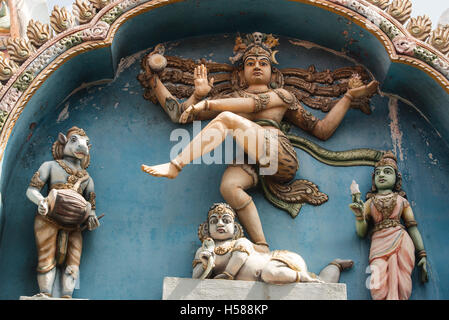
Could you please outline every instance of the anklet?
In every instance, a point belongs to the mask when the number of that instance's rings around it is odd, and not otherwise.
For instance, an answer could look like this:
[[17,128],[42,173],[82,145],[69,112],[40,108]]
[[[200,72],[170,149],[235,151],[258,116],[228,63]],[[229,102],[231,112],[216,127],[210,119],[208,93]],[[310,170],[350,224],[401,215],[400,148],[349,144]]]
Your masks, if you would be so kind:
[[169,162],[175,166],[175,167],[179,172],[182,171],[183,166],[182,166],[183,164],[180,160],[178,164],[178,161],[175,159],[174,159]]
[[338,267],[340,271],[341,273],[343,269],[342,266],[338,263],[334,262],[330,262],[329,265],[333,265]]
[[228,280],[233,280],[234,278],[234,276],[233,276],[229,273],[225,271],[222,273],[225,274],[228,278]]

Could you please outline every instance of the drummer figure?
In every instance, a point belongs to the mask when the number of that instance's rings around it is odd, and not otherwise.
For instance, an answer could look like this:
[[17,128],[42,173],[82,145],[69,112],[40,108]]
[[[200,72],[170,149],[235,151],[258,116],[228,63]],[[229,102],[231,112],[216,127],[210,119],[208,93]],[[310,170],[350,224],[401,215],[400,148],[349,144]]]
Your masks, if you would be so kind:
[[[54,161],[44,162],[33,176],[26,193],[27,197],[38,206],[38,212],[35,217],[34,228],[38,257],[37,278],[40,291],[39,295],[52,296],[52,290],[55,279],[57,266],[65,266],[62,278],[62,298],[71,298],[79,272],[79,268],[82,249],[82,236],[83,224],[90,230],[94,230],[100,225],[95,213],[95,196],[93,179],[89,175],[86,170],[90,162],[89,148],[90,149],[89,139],[83,129],[74,126],[65,134],[59,133],[58,140],[53,144],[52,151]],[[46,198],[41,194],[41,190],[47,183],[49,188],[49,193]]]

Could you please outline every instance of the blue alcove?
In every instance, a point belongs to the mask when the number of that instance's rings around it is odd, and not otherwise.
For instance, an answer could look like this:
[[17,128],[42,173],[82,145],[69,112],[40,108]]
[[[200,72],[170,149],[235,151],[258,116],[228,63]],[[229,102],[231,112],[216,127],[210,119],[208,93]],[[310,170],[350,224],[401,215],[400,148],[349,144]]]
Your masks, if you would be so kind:
[[[176,141],[169,141],[172,130],[183,128],[192,135],[193,125],[172,124],[161,108],[143,98],[143,89],[137,79],[140,69],[140,59],[157,43],[164,42],[170,56],[228,62],[236,32],[270,32],[280,37],[278,67],[307,67],[314,64],[318,71],[363,63],[380,83],[383,94],[373,97],[371,116],[357,110],[350,110],[333,137],[324,143],[294,127],[292,131],[332,151],[367,147],[382,150],[394,150],[398,156],[405,190],[412,205],[429,257],[429,283],[420,285],[417,269],[413,274],[413,291],[411,299],[448,299],[449,290],[444,284],[449,279],[447,247],[441,245],[447,238],[445,231],[449,226],[447,190],[449,182],[449,168],[445,106],[447,95],[442,88],[423,72],[405,65],[391,64],[383,47],[371,33],[335,14],[303,3],[267,1],[263,7],[256,1],[231,1],[235,6],[225,5],[224,1],[185,1],[140,14],[120,27],[111,46],[87,52],[68,60],[41,86],[28,103],[11,136],[2,162],[1,199],[0,277],[2,282],[1,299],[16,299],[22,295],[34,295],[38,290],[35,270],[37,259],[33,231],[33,221],[36,207],[24,196],[30,179],[42,162],[51,160],[51,146],[58,134],[75,125],[84,128],[92,141],[91,164],[88,170],[95,182],[98,214],[105,213],[101,227],[93,232],[85,232],[81,265],[80,287],[73,296],[91,299],[161,299],[163,276],[190,277],[193,256],[200,243],[196,235],[198,225],[205,220],[208,208],[214,202],[223,201],[218,188],[226,164],[199,164],[187,166],[175,181],[151,177],[140,170],[140,165],[166,162]],[[366,285],[369,247],[369,239],[360,240],[355,233],[354,218],[348,207],[350,200],[349,186],[354,178],[364,194],[370,189],[372,167],[332,167],[319,162],[306,153],[297,149],[301,166],[296,177],[314,181],[330,200],[317,208],[306,204],[295,219],[271,205],[257,188],[249,191],[257,206],[271,249],[286,249],[302,254],[312,272],[317,272],[335,257],[354,259],[355,266],[342,274],[341,281],[347,284],[348,299],[371,299]],[[299,40],[311,41],[337,51],[345,47],[347,56],[317,47],[309,48],[295,44]],[[349,47],[342,33],[349,28],[358,41]],[[185,12],[195,12],[199,20],[190,21],[185,16]],[[213,19],[214,23],[205,33],[204,25]],[[402,136],[392,135],[392,128],[398,128]],[[325,113],[311,110],[319,118]],[[101,84],[91,82],[109,78]],[[420,78],[419,85],[411,80]],[[413,106],[401,98],[413,101]],[[389,93],[401,96],[398,100]]]

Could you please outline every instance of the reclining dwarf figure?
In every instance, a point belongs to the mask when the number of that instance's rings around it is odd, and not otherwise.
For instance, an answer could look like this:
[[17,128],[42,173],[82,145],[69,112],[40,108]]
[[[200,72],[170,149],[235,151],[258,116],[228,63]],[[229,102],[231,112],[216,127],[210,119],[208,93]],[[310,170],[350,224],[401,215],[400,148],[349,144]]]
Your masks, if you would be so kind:
[[308,272],[306,264],[301,255],[285,250],[277,250],[265,253],[256,251],[252,242],[243,236],[242,227],[235,220],[236,213],[227,203],[216,203],[209,209],[208,220],[199,226],[198,235],[203,244],[197,251],[193,263],[193,270],[192,277],[201,279],[208,278],[233,280],[260,281],[272,284],[284,284],[297,282],[338,283],[341,271],[352,267],[353,261],[349,260],[335,259],[321,271],[319,275]]
[[[91,146],[84,130],[73,126],[66,135],[59,133],[58,140],[53,144],[52,153],[55,160],[44,162],[33,176],[26,193],[27,197],[38,206],[34,224],[34,229],[38,255],[37,278],[40,291],[40,295],[46,295],[51,297],[56,274],[56,267],[65,265],[62,277],[62,298],[71,298],[78,275],[82,249],[82,236],[81,232],[84,228],[83,222],[88,230],[95,230],[100,224],[95,213],[95,196],[93,179],[89,175],[86,170],[90,162],[89,150]],[[44,197],[40,191],[48,183],[48,196]]]

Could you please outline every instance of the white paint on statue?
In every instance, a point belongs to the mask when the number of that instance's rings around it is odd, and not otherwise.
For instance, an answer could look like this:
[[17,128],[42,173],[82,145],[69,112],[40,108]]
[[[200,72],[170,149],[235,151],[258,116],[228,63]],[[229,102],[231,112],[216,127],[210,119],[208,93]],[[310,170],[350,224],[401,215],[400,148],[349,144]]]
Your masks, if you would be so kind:
[[28,24],[31,19],[39,21],[44,24],[49,23],[50,18],[49,18],[47,2],[46,0],[17,0],[17,13],[19,20],[19,26],[20,36],[23,38],[27,38],[26,33]]

